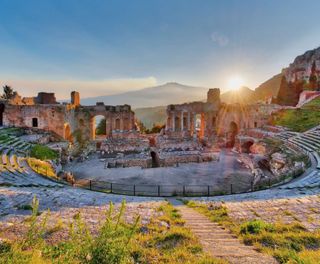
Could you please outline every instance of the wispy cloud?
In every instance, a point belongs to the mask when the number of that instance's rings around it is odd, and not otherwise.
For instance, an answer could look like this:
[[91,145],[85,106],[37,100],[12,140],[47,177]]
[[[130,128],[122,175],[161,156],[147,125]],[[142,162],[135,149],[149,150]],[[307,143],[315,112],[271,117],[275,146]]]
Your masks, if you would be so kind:
[[157,80],[153,77],[147,77],[145,78],[127,78],[119,79],[97,80],[26,80],[6,80],[4,79],[0,80],[0,85],[2,86],[6,84],[12,86],[14,90],[17,90],[21,95],[26,96],[32,96],[36,95],[39,91],[48,92],[55,92],[58,99],[65,99],[69,98],[71,91],[79,91],[82,97],[90,97],[104,95],[109,95],[129,91],[135,90],[157,85]]
[[226,36],[218,32],[213,32],[211,35],[211,40],[218,45],[218,46],[223,47],[227,46],[229,43],[229,38]]

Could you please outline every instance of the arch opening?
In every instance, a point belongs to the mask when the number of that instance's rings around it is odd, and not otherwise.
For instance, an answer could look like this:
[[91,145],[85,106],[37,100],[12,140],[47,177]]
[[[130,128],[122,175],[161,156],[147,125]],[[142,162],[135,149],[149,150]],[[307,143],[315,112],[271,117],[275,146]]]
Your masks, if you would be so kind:
[[150,153],[152,161],[152,168],[156,168],[160,167],[160,162],[158,154],[154,151],[151,151]]
[[204,134],[204,129],[205,125],[204,114],[202,113],[198,114],[197,113],[195,117],[196,119],[196,128],[197,138],[203,138]]
[[93,117],[91,122],[92,124],[92,130],[93,140],[98,139],[105,139],[107,136],[107,121],[105,116],[101,115],[97,115]]

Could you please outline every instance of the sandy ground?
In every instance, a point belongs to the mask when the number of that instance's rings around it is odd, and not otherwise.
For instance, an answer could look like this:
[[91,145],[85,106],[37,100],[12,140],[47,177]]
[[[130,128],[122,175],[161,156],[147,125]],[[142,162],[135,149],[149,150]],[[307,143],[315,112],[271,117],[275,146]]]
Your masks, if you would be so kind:
[[220,158],[218,162],[198,163],[180,164],[180,167],[168,167],[141,169],[140,167],[104,169],[104,163],[97,158],[93,157],[81,163],[74,163],[69,165],[66,169],[73,172],[77,180],[86,179],[98,180],[116,183],[127,184],[146,185],[144,184],[157,185],[210,185],[215,186],[217,190],[229,189],[232,183],[234,190],[249,188],[253,177],[251,174],[250,170],[245,167],[237,161],[238,154],[225,150],[220,153]]

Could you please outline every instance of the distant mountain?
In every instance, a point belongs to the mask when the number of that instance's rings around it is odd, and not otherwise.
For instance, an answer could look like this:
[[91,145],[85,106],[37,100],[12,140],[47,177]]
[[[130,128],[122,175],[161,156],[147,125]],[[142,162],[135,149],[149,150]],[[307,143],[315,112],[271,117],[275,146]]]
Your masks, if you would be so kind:
[[142,122],[145,126],[147,128],[152,128],[154,124],[165,124],[166,120],[166,106],[158,106],[156,107],[140,108],[134,109],[135,114],[136,118]]
[[147,88],[139,90],[122,93],[113,95],[88,98],[81,99],[81,103],[84,105],[93,105],[97,102],[103,102],[107,105],[113,105],[130,104],[133,108],[144,107],[152,107],[161,105],[176,104],[186,102],[203,100],[206,96],[208,88],[190,86],[172,82],[163,85],[152,87]]
[[279,73],[266,81],[260,85],[255,89],[255,100],[263,100],[267,98],[273,97],[277,97],[279,91],[282,75],[283,77],[283,73]]
[[241,87],[241,88],[237,90],[233,90],[225,92],[226,93],[221,94],[221,101],[227,103],[244,103],[242,104],[252,103],[254,99],[254,94],[255,92],[247,87]]

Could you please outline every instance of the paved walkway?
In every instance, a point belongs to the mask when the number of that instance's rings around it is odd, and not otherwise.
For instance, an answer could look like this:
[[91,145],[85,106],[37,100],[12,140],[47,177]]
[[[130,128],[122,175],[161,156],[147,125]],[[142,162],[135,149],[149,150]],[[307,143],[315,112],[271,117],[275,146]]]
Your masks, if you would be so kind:
[[277,263],[277,261],[271,257],[258,252],[251,246],[247,246],[240,242],[240,240],[228,230],[224,229],[216,223],[212,222],[206,217],[192,209],[175,201],[172,202],[182,215],[182,217],[186,222],[186,227],[189,227],[193,233],[197,236],[205,251],[215,257],[224,259],[231,263],[240,264],[248,264],[246,263],[255,264],[270,264]]

